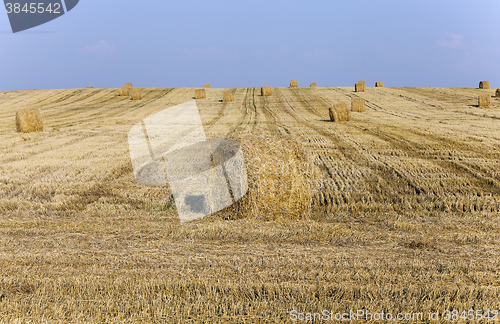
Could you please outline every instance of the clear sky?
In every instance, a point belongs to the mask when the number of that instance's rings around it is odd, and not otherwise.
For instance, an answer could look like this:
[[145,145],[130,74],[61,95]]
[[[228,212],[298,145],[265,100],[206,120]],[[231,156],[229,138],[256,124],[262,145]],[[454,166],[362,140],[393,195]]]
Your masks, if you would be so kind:
[[130,81],[137,87],[199,87],[209,82],[214,87],[288,86],[291,79],[298,79],[300,87],[316,81],[319,86],[353,86],[356,81],[365,80],[370,87],[376,81],[383,81],[385,86],[477,87],[480,80],[489,80],[492,87],[500,87],[500,0],[366,0],[348,1],[242,0],[182,1],[153,0],[82,0],[74,9],[60,18],[21,33],[12,34],[6,12],[0,13],[0,90],[95,87],[117,88]]

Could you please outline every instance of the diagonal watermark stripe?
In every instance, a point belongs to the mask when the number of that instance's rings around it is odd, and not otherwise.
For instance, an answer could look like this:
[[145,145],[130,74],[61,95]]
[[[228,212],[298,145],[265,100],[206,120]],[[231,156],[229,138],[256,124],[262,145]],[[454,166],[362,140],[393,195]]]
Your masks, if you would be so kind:
[[248,190],[247,174],[242,151],[239,142],[228,139],[207,139],[204,132],[200,116],[195,101],[191,101],[183,104],[168,108],[146,118],[132,127],[128,135],[130,154],[136,180],[142,184],[151,185],[166,185],[167,180],[173,194],[180,220],[184,222],[200,218],[211,214],[229,206],[243,197]]

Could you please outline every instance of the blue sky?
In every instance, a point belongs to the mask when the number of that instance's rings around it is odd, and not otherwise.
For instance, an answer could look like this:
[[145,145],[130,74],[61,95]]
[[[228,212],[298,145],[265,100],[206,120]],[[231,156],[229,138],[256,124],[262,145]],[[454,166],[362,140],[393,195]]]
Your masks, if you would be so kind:
[[6,12],[0,13],[0,90],[94,87],[117,88],[130,81],[137,87],[199,87],[209,82],[214,87],[288,86],[290,79],[298,79],[300,87],[316,81],[319,86],[351,86],[360,79],[371,85],[376,81],[383,81],[385,86],[477,87],[480,80],[489,80],[493,87],[500,87],[500,0],[408,0],[308,1],[256,0],[250,1],[230,0],[194,1],[80,0],[79,4],[70,12],[59,18],[25,32],[11,34]]

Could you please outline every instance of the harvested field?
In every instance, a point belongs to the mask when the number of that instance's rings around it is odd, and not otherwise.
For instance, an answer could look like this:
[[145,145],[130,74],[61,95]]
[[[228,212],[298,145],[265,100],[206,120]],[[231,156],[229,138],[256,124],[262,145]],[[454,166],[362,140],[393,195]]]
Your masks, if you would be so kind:
[[[273,88],[273,96],[261,96],[261,88],[236,88],[233,102],[220,102],[225,89],[210,89],[205,100],[197,101],[207,137],[254,138],[247,161],[255,169],[274,156],[271,148],[292,141],[298,166],[318,170],[310,196],[303,199],[295,210],[305,211],[302,215],[270,205],[259,216],[227,218],[223,211],[192,223],[179,224],[169,186],[151,187],[135,182],[128,150],[127,135],[132,125],[165,108],[193,100],[194,88],[171,89],[141,88],[141,101],[125,100],[113,89],[28,90],[0,92],[0,236],[2,277],[0,281],[0,322],[100,323],[159,322],[177,323],[290,322],[289,311],[320,312],[325,309],[335,312],[363,309],[375,312],[423,312],[450,309],[498,309],[500,248],[500,101],[493,97],[489,108],[477,107],[479,95],[495,96],[495,89],[451,88],[368,88],[362,93],[353,92],[354,87],[287,88]],[[16,132],[15,112],[28,106],[40,108],[45,131],[27,134]],[[330,123],[328,107],[363,97],[367,112],[352,115],[350,123]],[[290,165],[265,170],[266,179],[274,177],[276,185],[285,185]]]

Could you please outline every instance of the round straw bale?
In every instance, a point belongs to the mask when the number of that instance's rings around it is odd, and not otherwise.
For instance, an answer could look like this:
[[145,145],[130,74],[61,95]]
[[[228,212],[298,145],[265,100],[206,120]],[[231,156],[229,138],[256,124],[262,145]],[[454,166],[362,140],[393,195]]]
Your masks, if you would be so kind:
[[142,98],[142,94],[140,90],[138,89],[134,89],[130,91],[130,96],[132,100],[141,100]]
[[330,107],[329,109],[329,113],[330,121],[335,122],[335,121],[339,121],[339,117],[336,110],[335,111],[334,107]]
[[127,96],[127,98],[130,94],[130,92],[131,88],[126,86],[125,86],[120,89],[120,96]]
[[261,89],[261,95],[264,96],[271,96],[272,94],[272,87],[268,86],[263,86]]
[[232,138],[240,142],[245,159],[248,183],[248,191],[244,197],[231,206],[220,212],[225,219],[249,218],[263,220],[263,221],[281,219],[305,219],[310,217],[312,200],[319,171],[313,160],[293,136],[277,136],[233,135]]
[[384,87],[383,82],[376,82],[375,85],[375,87],[383,87],[383,85]]
[[16,112],[16,130],[19,132],[27,133],[43,131],[43,123],[41,115],[40,110],[36,108],[26,108]]
[[202,89],[195,89],[195,99],[202,99],[206,98],[206,92],[204,88]]
[[126,82],[125,87],[133,88],[132,83],[127,83]]
[[291,80],[290,85],[290,87],[298,87],[298,80]]
[[497,89],[495,95],[496,97],[500,97],[500,89]]
[[345,121],[349,121],[351,120],[351,116],[350,111],[347,107],[347,104],[343,103],[339,103],[329,108],[329,112],[330,120],[333,122]]
[[234,101],[235,97],[235,91],[233,90],[228,90],[223,92],[222,101],[225,102],[230,102]]
[[489,81],[481,81],[479,84],[479,89],[489,89],[490,87]]
[[204,88],[211,88],[211,85],[210,84],[206,84],[205,83]]
[[351,111],[358,112],[365,112],[366,110],[366,108],[365,99],[361,98],[352,98],[351,101]]
[[480,95],[478,98],[478,105],[479,107],[483,107],[485,108],[490,107],[491,103],[491,99],[490,95]]
[[86,88],[88,89],[93,89],[93,86],[89,86],[89,87]]
[[362,83],[359,82],[355,84],[355,92],[364,92],[365,90],[365,85],[366,84]]
[[310,87],[317,87],[317,83],[315,82],[314,82],[310,84]]

